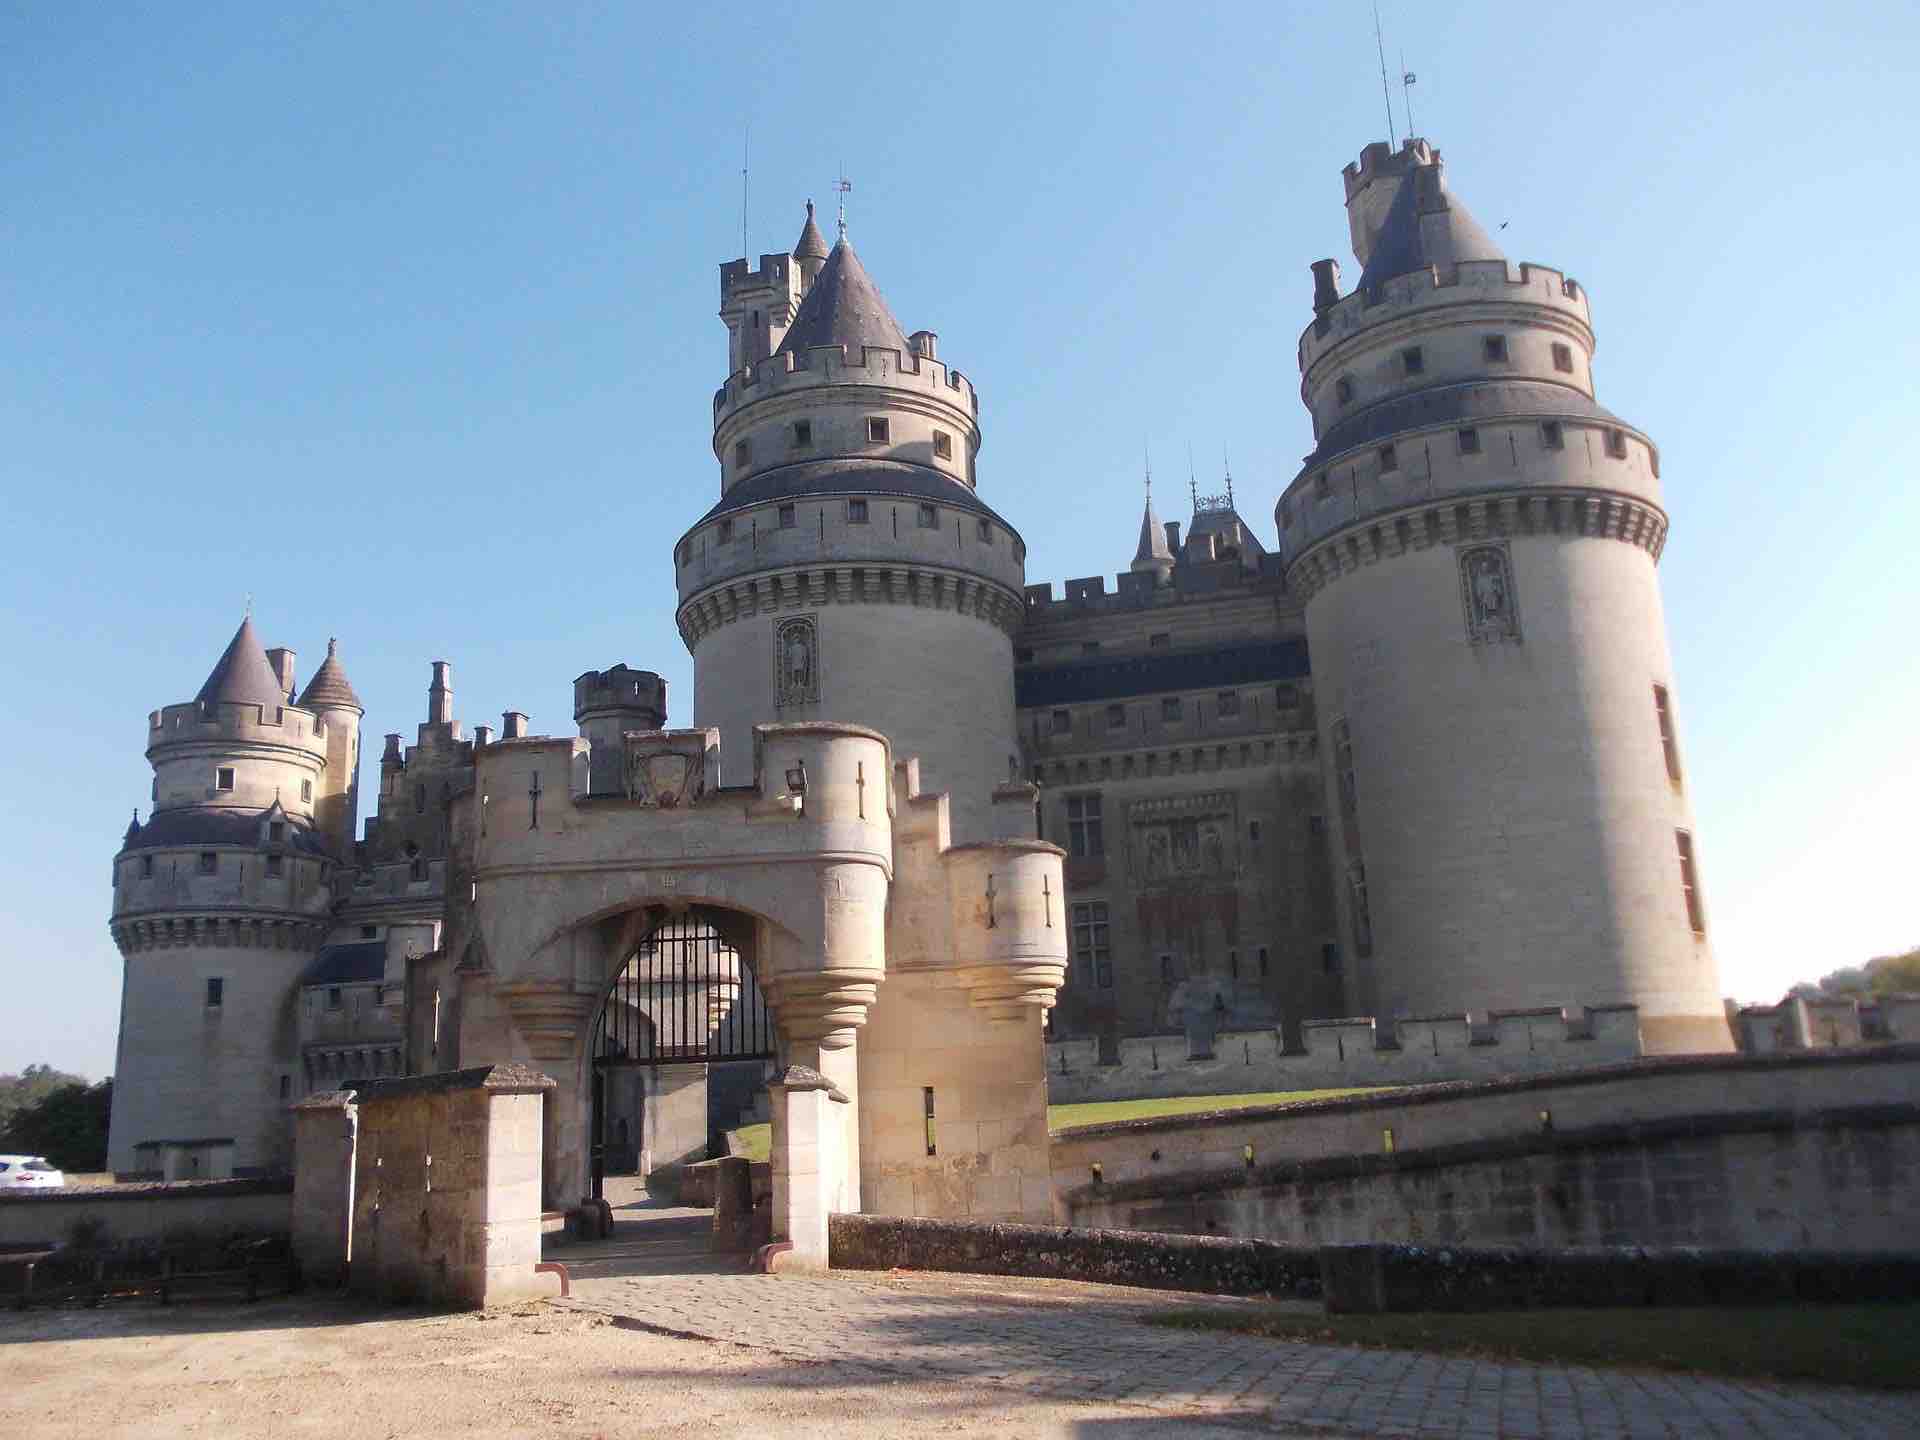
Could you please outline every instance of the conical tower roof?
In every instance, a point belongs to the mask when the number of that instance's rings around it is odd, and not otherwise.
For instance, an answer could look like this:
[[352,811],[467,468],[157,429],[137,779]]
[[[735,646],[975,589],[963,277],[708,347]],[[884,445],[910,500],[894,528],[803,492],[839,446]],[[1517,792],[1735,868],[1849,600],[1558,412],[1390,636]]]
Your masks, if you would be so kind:
[[328,708],[351,708],[363,714],[364,710],[337,657],[337,642],[330,637],[326,658],[311,678],[298,703],[301,708],[309,709]]
[[815,206],[811,199],[806,204],[806,219],[798,241],[792,252],[792,258],[825,260],[829,253],[823,237],[815,221]]
[[1395,277],[1434,266],[1449,267],[1462,261],[1507,259],[1501,249],[1447,187],[1438,155],[1430,163],[1417,165],[1401,179],[1364,267],[1358,286],[1364,291]]
[[1165,530],[1153,509],[1150,492],[1145,503],[1138,546],[1131,567],[1134,571],[1167,568],[1174,563],[1166,538]]
[[861,347],[892,348],[906,355],[910,349],[905,335],[849,243],[844,237],[836,243],[787,331],[778,353],[802,353],[811,347],[846,346],[849,357],[858,357]]
[[230,704],[254,704],[276,708],[288,702],[273,668],[267,659],[249,618],[244,618],[229,644],[196,696],[196,702],[205,705]]

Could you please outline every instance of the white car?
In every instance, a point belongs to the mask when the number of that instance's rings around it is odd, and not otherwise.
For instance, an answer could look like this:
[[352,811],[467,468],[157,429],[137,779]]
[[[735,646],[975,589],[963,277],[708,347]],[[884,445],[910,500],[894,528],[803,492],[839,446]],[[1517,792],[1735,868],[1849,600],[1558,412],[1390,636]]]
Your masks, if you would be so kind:
[[0,1190],[30,1188],[61,1188],[64,1184],[64,1174],[41,1156],[15,1155],[0,1155]]

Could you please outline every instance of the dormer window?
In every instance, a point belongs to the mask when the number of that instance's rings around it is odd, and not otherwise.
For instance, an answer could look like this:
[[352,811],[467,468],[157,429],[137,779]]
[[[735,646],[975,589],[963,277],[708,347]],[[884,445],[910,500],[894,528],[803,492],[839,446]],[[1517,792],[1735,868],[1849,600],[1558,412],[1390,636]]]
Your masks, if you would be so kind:
[[884,417],[869,417],[867,421],[867,435],[869,444],[886,444],[890,442],[890,421]]
[[1422,374],[1424,370],[1424,356],[1422,347],[1414,346],[1401,350],[1401,357],[1404,374],[1410,377]]
[[235,788],[235,769],[231,767],[217,767],[215,789],[221,792],[232,792]]
[[947,432],[935,430],[933,434],[933,451],[936,458],[945,459],[951,459],[952,453],[952,446],[951,437]]
[[286,823],[281,821],[269,822],[269,842],[273,844],[284,844],[286,837]]
[[792,428],[792,444],[794,449],[802,449],[811,448],[813,441],[811,425],[810,421],[794,421]]

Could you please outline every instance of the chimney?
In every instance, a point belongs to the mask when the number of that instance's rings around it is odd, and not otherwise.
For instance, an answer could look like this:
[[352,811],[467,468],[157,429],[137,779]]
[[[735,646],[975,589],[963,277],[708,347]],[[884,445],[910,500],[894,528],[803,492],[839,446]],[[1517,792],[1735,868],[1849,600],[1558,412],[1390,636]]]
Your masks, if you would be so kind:
[[1314,262],[1311,267],[1314,280],[1313,310],[1318,314],[1333,306],[1339,299],[1340,268],[1337,260],[1329,258]]
[[432,680],[429,691],[428,724],[451,724],[453,717],[450,661],[435,660],[432,664]]
[[273,648],[266,651],[267,659],[277,678],[280,690],[291,698],[296,689],[295,680],[295,662],[296,652],[288,648]]
[[483,748],[491,743],[493,739],[493,726],[483,724],[475,726],[473,734],[473,744],[475,749]]
[[1181,522],[1176,521],[1164,522],[1164,529],[1169,553],[1178,556],[1181,550]]
[[908,343],[914,354],[926,359],[937,359],[937,333],[927,330],[918,330],[908,337]]
[[505,711],[502,717],[502,740],[514,740],[526,738],[527,714],[516,711]]
[[389,767],[400,768],[404,763],[401,747],[401,736],[398,732],[385,735],[385,745],[381,759],[381,763],[383,771]]
[[1210,562],[1217,558],[1215,534],[1210,531],[1191,536],[1189,540],[1189,559],[1198,562]]

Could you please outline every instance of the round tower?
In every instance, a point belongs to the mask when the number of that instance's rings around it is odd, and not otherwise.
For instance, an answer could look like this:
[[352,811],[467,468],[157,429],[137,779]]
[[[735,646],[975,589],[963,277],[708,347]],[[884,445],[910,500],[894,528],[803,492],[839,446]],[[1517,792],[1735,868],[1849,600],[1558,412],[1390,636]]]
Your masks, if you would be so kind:
[[741,783],[751,774],[753,725],[773,721],[830,720],[871,726],[888,735],[898,755],[920,757],[927,788],[950,791],[954,838],[987,838],[992,790],[1016,769],[1011,639],[1023,612],[1024,546],[1017,533],[976,495],[977,401],[971,382],[939,359],[932,331],[904,334],[844,234],[820,263],[811,215],[793,255],[764,255],[755,271],[743,259],[722,266],[722,309],[736,367],[714,398],[714,451],[720,465],[720,500],[680,539],[675,552],[680,631],[695,659],[694,724],[721,729],[726,783]]
[[297,1097],[296,986],[328,927],[335,858],[315,808],[341,788],[337,771],[329,781],[333,729],[350,710],[357,738],[358,702],[317,710],[291,705],[291,651],[279,670],[266,658],[249,620],[243,622],[194,700],[151,712],[146,753],[154,771],[153,810],[145,825],[135,819],[114,862],[112,932],[125,966],[109,1151],[112,1170],[187,1178],[280,1168],[291,1162],[287,1104]]
[[579,735],[591,743],[590,791],[595,794],[616,794],[625,791],[623,733],[664,729],[666,721],[666,683],[656,672],[632,670],[622,662],[605,671],[588,671],[575,679],[574,716]]
[[337,656],[337,642],[330,637],[326,657],[299,698],[299,707],[313,713],[326,739],[326,768],[316,791],[315,823],[335,859],[343,864],[350,862],[358,832],[358,792],[360,725],[365,712]]
[[1317,444],[1276,508],[1289,586],[1304,600],[1318,705],[1352,1006],[1379,1015],[1637,1004],[1645,1046],[1658,1052],[1729,1048],[1708,929],[1656,566],[1667,534],[1656,445],[1595,400],[1588,298],[1575,281],[1537,265],[1513,265],[1446,187],[1439,152],[1412,138],[1397,152],[1372,144],[1344,176],[1359,286],[1341,297],[1335,261],[1315,264],[1315,319],[1300,339],[1299,362]]

